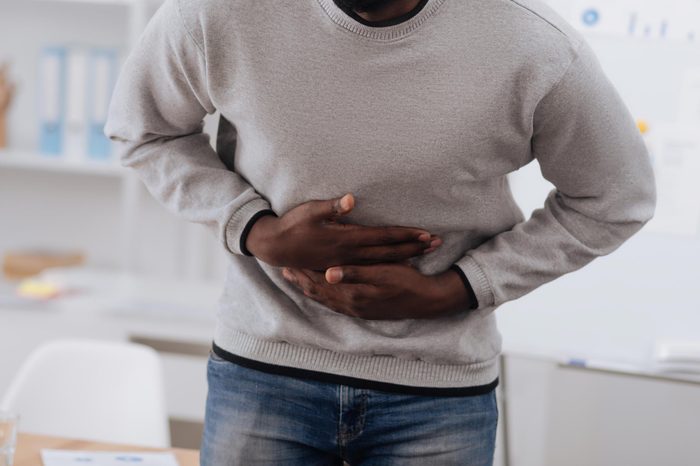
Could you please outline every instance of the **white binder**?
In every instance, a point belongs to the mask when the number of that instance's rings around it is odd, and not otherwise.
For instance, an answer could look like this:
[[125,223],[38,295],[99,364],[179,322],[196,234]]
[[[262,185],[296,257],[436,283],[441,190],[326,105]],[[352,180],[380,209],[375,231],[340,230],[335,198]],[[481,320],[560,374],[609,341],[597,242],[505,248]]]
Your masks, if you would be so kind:
[[64,47],[54,46],[56,47],[46,47],[42,50],[39,62],[38,98],[39,129],[40,136],[39,147],[41,153],[54,156],[62,154],[63,145],[65,112],[65,95],[64,91],[66,78],[66,51]]
[[88,133],[87,114],[87,74],[88,52],[84,47],[74,46],[69,48],[67,56],[66,111],[65,140],[63,154],[66,159],[78,160],[85,159],[87,152]]

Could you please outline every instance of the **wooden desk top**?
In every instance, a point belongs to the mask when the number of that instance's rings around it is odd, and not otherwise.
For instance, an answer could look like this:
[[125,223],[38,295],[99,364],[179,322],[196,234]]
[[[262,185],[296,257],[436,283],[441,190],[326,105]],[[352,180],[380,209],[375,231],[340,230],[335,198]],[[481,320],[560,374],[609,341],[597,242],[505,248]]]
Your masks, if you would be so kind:
[[70,439],[23,433],[18,433],[17,448],[14,461],[14,466],[42,466],[40,451],[43,448],[75,450],[125,451],[171,451],[175,454],[180,466],[199,466],[199,452],[195,450],[179,449],[158,449],[143,447],[104,443],[90,441]]

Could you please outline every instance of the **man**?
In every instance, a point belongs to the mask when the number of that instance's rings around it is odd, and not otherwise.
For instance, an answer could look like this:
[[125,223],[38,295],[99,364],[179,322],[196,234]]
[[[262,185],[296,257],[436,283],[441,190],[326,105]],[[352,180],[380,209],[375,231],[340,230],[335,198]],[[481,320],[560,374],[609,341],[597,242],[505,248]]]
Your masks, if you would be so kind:
[[[217,236],[230,262],[207,372],[209,385],[202,450],[202,464],[382,464],[492,464],[498,412],[495,398],[501,342],[493,310],[618,248],[653,216],[656,197],[650,160],[630,114],[582,37],[543,4],[526,0],[285,0],[165,0],[128,58],[115,89],[105,133],[124,145],[120,162],[134,169],[157,200],[185,219],[207,225]],[[528,220],[512,199],[506,175],[535,160],[540,164],[543,176],[556,186]],[[202,118],[219,110],[222,116],[217,154],[202,131]]]

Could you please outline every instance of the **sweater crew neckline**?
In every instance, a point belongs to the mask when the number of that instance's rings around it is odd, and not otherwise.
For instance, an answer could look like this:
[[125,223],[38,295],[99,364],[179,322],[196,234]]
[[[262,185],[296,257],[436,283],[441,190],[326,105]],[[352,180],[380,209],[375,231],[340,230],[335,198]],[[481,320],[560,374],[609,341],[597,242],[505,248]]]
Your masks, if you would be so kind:
[[391,41],[402,37],[408,34],[420,26],[431,16],[436,12],[439,7],[446,0],[427,0],[424,5],[419,11],[409,18],[398,23],[384,26],[364,24],[352,17],[334,2],[334,0],[317,0],[320,5],[332,21],[343,28],[360,36],[381,41]]

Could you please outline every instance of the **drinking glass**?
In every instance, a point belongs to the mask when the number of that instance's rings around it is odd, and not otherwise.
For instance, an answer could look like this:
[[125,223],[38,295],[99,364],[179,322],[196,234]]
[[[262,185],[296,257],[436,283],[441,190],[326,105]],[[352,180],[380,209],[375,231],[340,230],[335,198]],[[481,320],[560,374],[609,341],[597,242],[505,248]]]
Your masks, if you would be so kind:
[[17,429],[18,419],[18,415],[14,413],[0,410],[0,466],[12,466],[16,444]]

